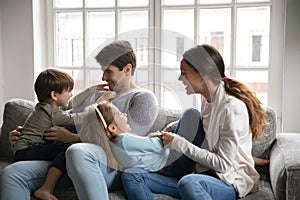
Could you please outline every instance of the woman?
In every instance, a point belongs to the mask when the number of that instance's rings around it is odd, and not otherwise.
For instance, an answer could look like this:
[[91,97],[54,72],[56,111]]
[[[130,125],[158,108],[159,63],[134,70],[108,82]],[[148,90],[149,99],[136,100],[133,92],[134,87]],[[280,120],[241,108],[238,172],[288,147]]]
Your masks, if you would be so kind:
[[197,45],[184,53],[180,66],[181,73],[179,79],[186,87],[187,94],[193,94],[197,93],[201,94],[201,111],[200,118],[203,130],[205,134],[205,140],[202,146],[196,146],[177,134],[165,132],[162,137],[165,146],[182,153],[196,162],[196,173],[183,176],[178,182],[177,178],[166,177],[160,174],[148,173],[142,170],[138,173],[131,169],[122,174],[123,185],[128,199],[153,199],[152,193],[160,193],[183,199],[234,199],[245,196],[249,193],[257,190],[259,176],[254,167],[254,161],[251,155],[252,143],[252,139],[258,138],[264,131],[266,124],[264,113],[260,102],[246,86],[240,82],[231,78],[226,77],[224,73],[225,67],[222,57],[218,51],[213,47],[209,45]]

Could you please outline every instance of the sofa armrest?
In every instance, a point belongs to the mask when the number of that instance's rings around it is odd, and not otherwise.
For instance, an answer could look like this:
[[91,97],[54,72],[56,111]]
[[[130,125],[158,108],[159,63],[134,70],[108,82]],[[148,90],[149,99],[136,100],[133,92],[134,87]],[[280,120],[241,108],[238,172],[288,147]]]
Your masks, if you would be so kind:
[[23,99],[15,99],[17,98],[9,100],[5,105],[4,108],[3,118],[3,122],[1,130],[0,141],[0,155],[1,159],[8,159],[12,158],[12,152],[8,138],[8,135],[10,131],[14,129],[18,126],[23,124],[27,117],[31,112],[34,108],[35,104],[34,102]]
[[276,137],[276,141],[271,151],[270,158],[270,175],[271,183],[276,199],[280,199],[293,200],[300,199],[300,148],[299,150],[300,142],[300,133],[279,133]]

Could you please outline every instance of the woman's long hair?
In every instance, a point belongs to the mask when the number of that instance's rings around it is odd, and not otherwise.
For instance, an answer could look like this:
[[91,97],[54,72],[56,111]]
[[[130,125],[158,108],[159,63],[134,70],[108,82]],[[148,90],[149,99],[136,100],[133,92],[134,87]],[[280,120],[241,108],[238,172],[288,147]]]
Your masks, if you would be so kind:
[[[108,128],[105,128],[103,123],[100,118],[98,112],[97,114],[96,108],[92,107],[94,108],[89,108],[86,112],[82,125],[80,132],[80,137],[82,141],[99,145],[104,151],[107,157],[107,163],[110,168],[115,169],[121,170],[123,168],[122,167],[116,159],[111,150],[110,145],[110,134],[107,129]],[[100,111],[102,114],[105,120],[107,125],[108,125],[113,122],[114,118],[113,119],[113,114],[109,102],[103,102],[97,106]]]
[[249,121],[253,139],[257,139],[264,134],[266,126],[265,112],[260,101],[250,89],[243,83],[235,79],[226,77],[225,74],[225,67],[223,59],[221,55],[216,48],[210,45],[204,44],[203,45],[199,45],[189,50],[183,54],[183,58],[188,64],[196,69],[200,74],[209,76],[213,80],[218,81],[223,80],[226,93],[235,97],[241,100],[246,104],[248,112],[249,117]]

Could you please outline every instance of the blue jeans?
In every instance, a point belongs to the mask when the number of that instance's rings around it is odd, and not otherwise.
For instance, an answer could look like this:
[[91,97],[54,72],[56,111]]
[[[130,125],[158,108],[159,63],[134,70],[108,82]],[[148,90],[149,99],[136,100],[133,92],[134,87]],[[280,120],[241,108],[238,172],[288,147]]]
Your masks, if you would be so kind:
[[[30,200],[31,193],[41,186],[44,181],[49,168],[52,163],[48,161],[22,161],[11,164],[4,168],[1,179],[1,200],[10,199]],[[73,185],[71,181],[65,173],[59,180],[56,186],[60,188],[69,186]]]
[[105,153],[103,149],[97,145],[89,143],[76,143],[69,147],[66,153],[66,157],[67,171],[69,176],[72,180],[77,193],[79,199],[86,200],[86,199],[91,200],[108,200],[108,190],[117,190],[122,189],[121,179],[118,170],[113,170],[107,167],[107,158]]
[[[190,173],[194,170],[195,162],[185,156],[177,153],[173,150],[171,155],[173,163],[163,168],[163,174],[165,175],[154,173],[150,173],[143,170],[134,168],[126,170],[122,175],[123,186],[129,200],[153,200],[154,198],[152,193],[159,193],[168,195],[177,198],[181,198],[177,189],[177,183],[180,177]],[[189,141],[198,146],[201,147],[204,140],[204,133],[202,123],[200,116],[200,112],[196,109],[188,109],[184,111],[177,126],[175,130],[176,133],[184,137]]]
[[165,194],[171,196],[175,198],[180,198],[179,191],[178,193],[177,185],[179,178],[172,177],[168,177],[157,173],[151,173],[139,168],[130,168],[132,169],[127,169],[123,172],[121,177],[126,195],[128,200],[155,200],[152,193]]
[[205,200],[234,200],[237,198],[237,194],[235,188],[231,185],[227,185],[226,183],[219,179],[214,177],[202,174],[189,174],[180,179],[178,183],[178,189],[181,196],[182,200],[200,200],[198,199]]
[[[184,111],[174,131],[177,134],[183,137],[196,146],[201,147],[203,142],[205,138],[205,135],[201,118],[200,113],[197,109],[191,108]],[[168,166],[163,168],[163,174],[167,176],[174,177],[181,177],[187,174],[194,172],[195,162],[186,156],[181,153],[179,154],[176,150],[171,150],[171,158],[169,162]]]

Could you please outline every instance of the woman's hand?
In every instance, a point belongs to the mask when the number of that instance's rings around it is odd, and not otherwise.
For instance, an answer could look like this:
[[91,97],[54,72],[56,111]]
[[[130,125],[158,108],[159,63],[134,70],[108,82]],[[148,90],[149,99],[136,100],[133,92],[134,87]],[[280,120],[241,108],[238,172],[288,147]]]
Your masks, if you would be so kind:
[[166,132],[162,131],[161,134],[162,132],[161,138],[163,141],[164,146],[166,146],[172,141],[175,136],[174,137],[174,133],[168,132]]
[[52,126],[45,131],[44,135],[44,139],[47,140],[55,141],[68,142],[80,142],[80,138],[78,134],[76,134],[72,133],[63,127],[57,126]]
[[98,104],[103,101],[109,101],[114,98],[115,98],[116,94],[116,92],[112,91],[107,91],[103,93],[96,101],[97,104],[98,102]]
[[14,149],[14,147],[17,141],[20,137],[21,136],[21,132],[22,126],[18,126],[17,128],[9,132],[9,141],[11,145],[11,148]]

